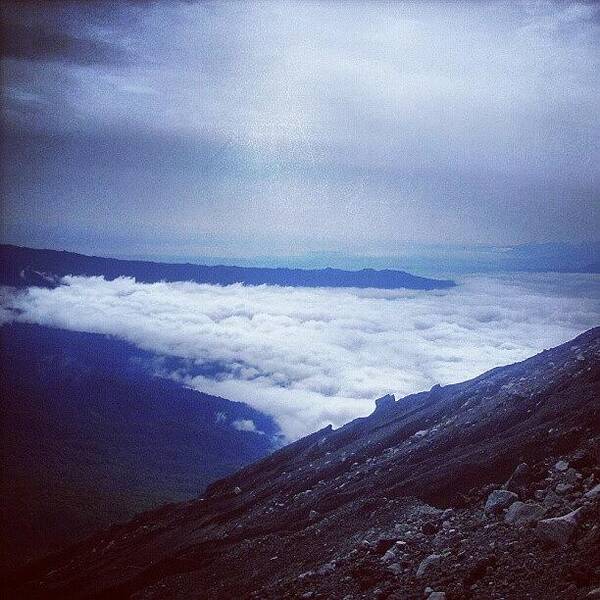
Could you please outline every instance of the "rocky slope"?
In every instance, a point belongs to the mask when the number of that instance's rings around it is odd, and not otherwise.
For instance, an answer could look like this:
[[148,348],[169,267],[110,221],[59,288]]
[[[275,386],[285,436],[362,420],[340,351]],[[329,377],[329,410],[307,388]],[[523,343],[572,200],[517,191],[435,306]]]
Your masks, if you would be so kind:
[[67,550],[11,575],[7,582],[10,597],[175,599],[192,598],[382,598],[439,600],[461,598],[600,598],[600,328],[596,328],[561,346],[517,364],[493,370],[473,380],[396,400],[390,396],[380,399],[373,414],[334,431],[327,427],[210,486],[203,498],[145,513],[128,523],[110,528]]

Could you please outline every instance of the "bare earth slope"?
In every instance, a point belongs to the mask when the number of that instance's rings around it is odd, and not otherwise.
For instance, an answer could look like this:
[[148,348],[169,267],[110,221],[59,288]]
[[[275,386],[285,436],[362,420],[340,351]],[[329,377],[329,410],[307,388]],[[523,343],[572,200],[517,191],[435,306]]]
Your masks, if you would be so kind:
[[109,529],[68,550],[13,574],[8,582],[10,597],[101,598],[398,598],[585,598],[600,585],[600,487],[600,328],[594,328],[570,342],[515,365],[495,369],[471,381],[409,396],[395,402],[392,396],[381,399],[374,413],[336,430],[323,429],[210,486],[204,498],[146,513],[128,523]]

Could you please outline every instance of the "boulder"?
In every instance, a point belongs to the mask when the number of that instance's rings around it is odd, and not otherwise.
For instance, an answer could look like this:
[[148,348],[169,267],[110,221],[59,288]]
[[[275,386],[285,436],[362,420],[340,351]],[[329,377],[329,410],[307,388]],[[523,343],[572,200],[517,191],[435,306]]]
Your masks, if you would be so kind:
[[428,596],[428,600],[446,600],[446,596],[445,592],[441,592],[435,591]]
[[561,460],[559,460],[559,461],[555,463],[554,468],[556,471],[562,472],[566,471],[569,467],[569,463],[565,461]]
[[388,564],[397,561],[397,556],[395,550],[396,549],[390,549],[385,552],[385,553],[381,559],[382,563]]
[[380,537],[375,543],[374,550],[376,553],[381,555],[392,548],[395,544],[398,538],[394,538]]
[[561,497],[552,490],[550,490],[546,495],[543,501],[543,505],[548,508],[559,506],[564,503]]
[[571,467],[564,473],[564,478],[567,483],[575,485],[582,477],[580,473],[575,469]]
[[600,498],[600,484],[598,484],[595,486],[587,492],[586,491],[585,497],[589,499],[591,499]]
[[556,493],[561,494],[565,494],[573,490],[574,486],[570,484],[566,483],[560,483],[555,486]]
[[517,494],[511,491],[504,489],[497,489],[490,493],[487,499],[484,510],[488,513],[498,513],[507,508],[516,501],[518,500]]
[[416,573],[416,577],[421,577],[425,575],[429,570],[438,566],[441,560],[441,555],[437,554],[432,554],[427,557],[420,563]]
[[505,516],[505,521],[510,524],[516,526],[521,526],[535,523],[545,514],[545,509],[541,505],[534,503],[525,503],[519,501],[512,503]]
[[558,545],[566,545],[571,539],[577,528],[581,515],[581,509],[578,509],[563,516],[542,520],[537,523],[536,533],[541,540]]
[[426,535],[432,535],[438,532],[440,528],[438,524],[430,521],[423,523],[421,530]]
[[527,482],[528,477],[530,472],[530,469],[527,463],[522,463],[518,465],[509,479],[503,487],[508,490],[515,492],[519,492]]

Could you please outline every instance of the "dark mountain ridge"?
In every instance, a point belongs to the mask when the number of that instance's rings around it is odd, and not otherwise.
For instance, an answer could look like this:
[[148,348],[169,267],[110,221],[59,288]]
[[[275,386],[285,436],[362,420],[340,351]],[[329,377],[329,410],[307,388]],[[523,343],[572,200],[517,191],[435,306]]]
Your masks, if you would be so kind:
[[203,498],[142,514],[129,523],[108,529],[69,549],[11,575],[8,589],[14,598],[210,598],[373,598],[449,600],[456,598],[585,598],[600,585],[600,485],[600,328],[595,328],[567,343],[516,364],[492,370],[472,380],[405,397],[397,402],[391,395],[378,400],[375,412],[336,430],[327,427],[209,486]]
[[[16,323],[0,327],[0,391],[2,412],[0,420],[0,498],[3,510],[0,522],[1,562],[14,564],[27,558],[37,557],[109,525],[166,502],[194,498],[210,483],[279,448],[279,429],[272,419],[247,405],[204,394],[154,374],[163,359],[107,336]],[[236,425],[253,422],[257,432],[236,429]]]
[[190,264],[162,263],[134,260],[126,260],[89,256],[63,251],[33,249],[8,245],[0,245],[0,284],[21,287],[32,285],[49,287],[57,285],[57,279],[66,275],[103,276],[109,280],[123,276],[132,277],[141,282],[152,283],[160,281],[188,281],[224,285],[239,283],[254,285],[264,284],[297,287],[345,287],[394,289],[403,288],[429,290],[450,288],[456,285],[453,281],[432,279],[416,276],[402,271],[365,269],[358,271],[349,271],[328,268],[308,270],[302,269],[196,265]]

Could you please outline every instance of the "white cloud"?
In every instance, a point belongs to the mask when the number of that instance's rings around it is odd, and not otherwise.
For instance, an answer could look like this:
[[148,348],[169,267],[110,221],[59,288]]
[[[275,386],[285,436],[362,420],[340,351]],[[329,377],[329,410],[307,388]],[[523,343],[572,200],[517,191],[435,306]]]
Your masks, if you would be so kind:
[[[244,402],[275,417],[290,439],[305,434],[331,422],[337,427],[349,419],[371,412],[375,398],[389,392],[399,396],[472,377],[492,367],[517,361],[568,339],[599,323],[599,276],[590,275],[524,274],[492,277],[469,276],[455,289],[440,291],[325,289],[202,285],[188,282],[145,284],[126,278],[106,282],[103,278],[65,277],[61,286],[54,289],[31,288],[13,295],[0,295],[0,313],[18,320],[67,329],[110,334],[158,354],[184,358],[195,368],[179,370],[169,375],[201,391]],[[216,373],[198,375],[201,366],[219,365]]]
[[236,420],[232,422],[232,426],[238,431],[251,432],[260,434],[264,434],[264,432],[258,430],[253,420],[247,419],[239,419],[241,420]]

